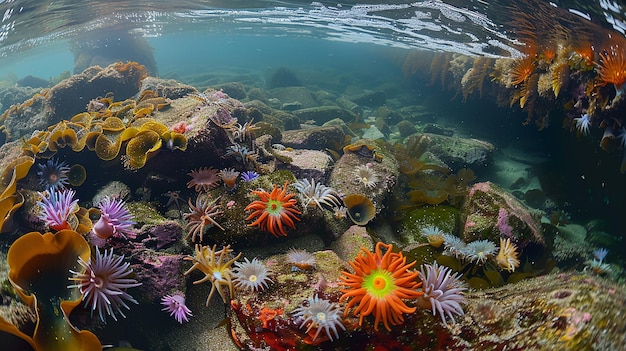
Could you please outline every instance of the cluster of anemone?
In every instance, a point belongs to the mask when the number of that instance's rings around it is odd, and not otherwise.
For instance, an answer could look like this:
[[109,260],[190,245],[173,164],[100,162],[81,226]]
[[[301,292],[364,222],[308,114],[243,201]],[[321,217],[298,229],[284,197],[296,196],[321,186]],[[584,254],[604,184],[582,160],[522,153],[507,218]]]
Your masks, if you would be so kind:
[[107,239],[115,235],[119,235],[125,238],[129,235],[133,234],[133,227],[136,223],[128,210],[124,201],[116,198],[112,198],[107,196],[102,199],[97,205],[101,213],[99,220],[93,225],[92,232],[95,236],[101,239]]
[[75,191],[70,189],[59,190],[55,188],[50,188],[47,195],[43,193],[38,193],[42,198],[42,200],[36,203],[40,206],[39,218],[42,219],[49,228],[58,231],[65,229],[71,229],[71,225],[68,221],[72,215],[79,211],[78,200],[74,199]]
[[238,261],[234,263],[233,274],[233,281],[237,287],[256,292],[266,289],[269,283],[274,283],[270,277],[271,273],[267,266],[261,261],[255,258],[251,261],[244,257],[245,262]]
[[354,178],[358,183],[364,186],[369,189],[373,189],[377,185],[379,181],[379,177],[369,164],[364,165],[360,165],[355,168],[353,172]]
[[161,298],[162,311],[169,313],[171,317],[175,318],[176,321],[182,325],[183,321],[188,322],[189,318],[192,314],[191,310],[186,306],[185,302],[185,298],[181,293],[177,293],[172,295],[167,295]]
[[[205,304],[208,307],[210,301],[216,290],[219,293],[224,303],[229,303],[230,296],[234,296],[233,274],[232,267],[233,263],[241,257],[241,252],[231,259],[232,250],[229,245],[224,247],[220,250],[216,250],[216,244],[213,247],[203,246],[196,244],[194,256],[187,256],[183,259],[194,262],[192,267],[183,274],[188,275],[197,269],[206,275],[199,280],[193,282],[193,284],[199,284],[209,281],[211,284],[211,290]],[[226,296],[223,288],[227,288],[230,295]]]
[[57,190],[65,188],[69,185],[69,176],[70,168],[65,161],[59,161],[53,158],[42,164],[38,164],[39,171],[37,173],[41,185],[48,189],[53,189]]
[[347,330],[342,322],[342,311],[341,307],[325,299],[319,298],[317,295],[312,298],[308,298],[302,305],[293,311],[293,317],[299,321],[300,328],[307,326],[306,333],[310,334],[314,328],[315,332],[312,336],[312,340],[315,341],[323,329],[327,338],[333,341],[333,335],[336,340],[339,336],[338,329]]
[[260,198],[246,206],[245,210],[250,210],[254,211],[246,218],[246,221],[255,220],[247,226],[257,226],[263,231],[268,232],[277,237],[287,235],[285,227],[295,229],[295,221],[300,221],[298,216],[302,213],[296,207],[297,201],[293,198],[295,195],[291,193],[287,193],[289,183],[287,181],[283,188],[278,188],[276,184],[270,193],[264,190],[255,190],[250,192]]
[[410,269],[415,265],[415,261],[406,264],[406,257],[401,253],[393,253],[391,244],[377,242],[374,253],[363,247],[355,259],[349,263],[354,272],[341,272],[340,283],[343,287],[340,301],[348,300],[345,315],[354,307],[353,314],[359,316],[359,326],[363,323],[365,317],[373,313],[375,318],[374,323],[374,329],[378,332],[378,325],[382,322],[386,329],[390,331],[390,325],[401,325],[404,321],[403,313],[413,313],[417,308],[407,306],[403,299],[413,300],[424,294],[416,289],[422,285],[417,281],[418,273]]
[[446,316],[454,323],[454,315],[463,315],[464,313],[461,304],[465,302],[465,297],[461,294],[467,289],[464,283],[460,278],[459,273],[453,273],[451,269],[444,266],[440,266],[435,262],[431,265],[422,265],[420,269],[419,276],[422,282],[422,289],[423,295],[418,298],[417,305],[422,308],[431,309],[434,316],[439,314],[444,324],[446,323]]
[[73,271],[69,271],[74,275],[68,279],[76,283],[67,287],[70,288],[78,288],[83,296],[82,297],[86,308],[90,310],[92,315],[94,311],[97,311],[99,318],[105,323],[105,314],[110,315],[113,319],[117,321],[116,313],[125,318],[122,307],[128,310],[131,309],[126,302],[139,303],[125,290],[142,285],[134,279],[128,277],[134,272],[130,268],[130,264],[124,261],[124,256],[114,255],[112,249],[101,254],[96,246],[95,253],[87,263],[79,257],[78,262],[85,272]]
[[298,196],[303,205],[304,208],[313,207],[317,206],[320,210],[324,209],[322,205],[325,205],[331,208],[340,207],[342,204],[340,197],[336,190],[319,182],[316,183],[314,179],[299,179],[292,185],[298,192]]
[[215,188],[219,185],[220,179],[218,172],[219,171],[210,167],[203,168],[196,169],[187,174],[193,178],[187,183],[188,188],[194,188],[196,192],[207,191],[211,190]]
[[195,241],[197,236],[201,242],[204,236],[205,229],[210,227],[215,226],[223,230],[225,230],[214,218],[223,214],[218,203],[220,197],[211,200],[208,196],[198,196],[194,205],[189,198],[188,203],[191,212],[183,214],[184,219],[188,221],[185,227],[188,231],[184,239],[191,237],[191,241]]
[[520,265],[519,256],[517,246],[508,239],[501,238],[499,249],[493,242],[486,240],[478,240],[468,243],[463,242],[461,239],[451,234],[443,234],[444,254],[452,256],[458,259],[463,259],[473,263],[483,264],[489,259],[493,259],[500,268],[512,272]]

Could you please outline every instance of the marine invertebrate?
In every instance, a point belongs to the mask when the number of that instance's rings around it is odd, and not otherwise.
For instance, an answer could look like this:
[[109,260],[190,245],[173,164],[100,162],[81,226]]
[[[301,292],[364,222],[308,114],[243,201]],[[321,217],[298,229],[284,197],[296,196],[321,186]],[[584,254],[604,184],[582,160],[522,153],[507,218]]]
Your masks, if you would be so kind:
[[340,285],[345,286],[341,290],[343,294],[339,301],[349,300],[344,315],[353,307],[357,306],[352,313],[359,316],[359,325],[362,325],[364,318],[373,313],[375,317],[374,328],[378,332],[378,326],[381,321],[387,330],[391,330],[390,325],[401,325],[404,320],[402,313],[413,313],[416,308],[407,306],[402,299],[414,299],[420,297],[423,293],[415,290],[422,285],[416,279],[419,273],[410,270],[416,262],[406,263],[406,257],[401,253],[392,252],[393,245],[377,242],[374,253],[362,247],[358,256],[349,263],[355,273],[342,272]]
[[218,175],[218,170],[216,170],[211,167],[206,167],[193,170],[187,174],[193,178],[187,183],[188,188],[194,187],[196,192],[204,191],[208,191],[217,187],[221,178]]
[[224,186],[225,187],[227,191],[233,191],[236,187],[236,182],[240,174],[241,173],[237,171],[233,168],[222,169],[218,174],[218,176],[222,179]]
[[41,207],[40,217],[50,229],[58,231],[65,229],[72,229],[72,225],[70,223],[70,216],[76,213],[79,209],[78,200],[74,200],[75,191],[70,189],[58,190],[55,188],[51,188],[47,196],[43,193],[39,193],[42,198],[42,200],[36,203]]
[[114,255],[112,249],[101,254],[98,247],[96,245],[95,253],[87,262],[81,257],[78,258],[78,262],[84,271],[69,270],[74,275],[68,279],[77,283],[67,287],[70,288],[78,288],[83,295],[82,299],[85,303],[85,307],[91,310],[91,316],[96,309],[100,318],[105,323],[105,313],[109,315],[117,321],[116,313],[125,318],[122,308],[130,309],[126,302],[139,303],[125,291],[129,288],[140,286],[142,284],[128,276],[133,272],[128,262],[124,262],[124,256]]
[[444,236],[445,232],[435,226],[426,226],[421,229],[421,234],[427,239],[429,244],[435,248],[439,248],[443,244],[445,240]]
[[254,139],[254,132],[262,128],[254,124],[252,119],[246,122],[242,125],[238,123],[233,125],[228,128],[232,134],[234,140],[241,142],[245,142],[246,140],[250,140]]
[[453,273],[451,269],[444,266],[440,266],[435,262],[431,265],[426,264],[420,267],[419,277],[423,283],[422,287],[423,295],[418,298],[417,303],[420,308],[431,308],[433,315],[439,314],[444,324],[446,323],[446,315],[454,323],[454,314],[459,315],[464,315],[461,303],[465,302],[465,298],[462,294],[466,288],[463,281],[461,281],[459,273]]
[[529,55],[523,58],[515,60],[509,72],[512,85],[516,85],[526,81],[534,71],[536,66],[535,60],[533,56]]
[[245,220],[255,220],[247,226],[257,226],[263,231],[269,232],[276,237],[282,236],[286,236],[285,226],[295,230],[295,222],[300,220],[298,216],[302,213],[295,207],[297,201],[293,198],[295,195],[291,193],[287,194],[289,182],[287,181],[282,189],[278,188],[275,183],[271,194],[264,190],[257,190],[250,192],[261,199],[251,202],[244,210],[254,210]]
[[378,176],[369,165],[361,165],[357,166],[353,172],[355,180],[360,184],[364,185],[367,189],[373,189],[379,181],[379,177]]
[[126,203],[122,200],[106,196],[97,205],[101,213],[99,220],[93,226],[92,231],[94,235],[102,239],[107,239],[116,234],[118,234],[125,238],[128,235],[134,234],[133,227],[136,223],[126,207]]
[[344,204],[347,209],[347,213],[350,219],[356,224],[361,226],[365,225],[376,216],[376,209],[374,205],[371,200],[363,195],[359,194],[351,194],[346,196],[343,200]]
[[253,171],[246,171],[241,174],[241,179],[246,182],[249,182],[259,177],[259,175],[257,172]]
[[184,219],[188,221],[187,225],[184,227],[189,229],[185,237],[185,240],[191,236],[191,241],[195,241],[196,236],[199,236],[200,241],[202,242],[205,228],[215,226],[223,230],[225,230],[220,224],[215,221],[214,217],[224,214],[220,209],[220,205],[216,203],[220,200],[220,196],[212,200],[209,197],[199,196],[196,199],[195,206],[189,198],[188,202],[191,212],[183,214]]
[[53,158],[46,161],[45,163],[37,165],[39,169],[37,173],[41,185],[48,189],[52,188],[56,190],[67,187],[69,184],[68,173],[69,175],[70,168],[65,161],[59,161]]
[[443,233],[445,253],[449,255],[453,255],[457,258],[459,258],[459,255],[463,256],[463,251],[466,245],[460,238],[454,235],[445,233],[444,235]]
[[188,322],[189,318],[192,314],[191,310],[185,305],[185,297],[179,293],[175,293],[177,294],[163,296],[161,300],[162,310],[167,312],[173,317],[182,325],[183,321]]
[[328,300],[320,298],[316,295],[312,298],[308,298],[305,303],[293,311],[295,318],[303,318],[299,328],[303,328],[308,323],[308,327],[305,333],[309,333],[313,328],[316,328],[315,333],[312,337],[312,341],[315,341],[323,329],[327,337],[333,342],[333,335],[335,338],[339,338],[338,329],[346,330],[341,320],[342,309]]
[[299,179],[292,185],[298,192],[298,196],[303,204],[304,208],[313,207],[317,206],[321,210],[323,211],[322,203],[330,207],[341,206],[342,204],[338,193],[332,188],[318,182],[316,183],[314,179],[309,180],[307,179]]
[[602,85],[613,84],[616,90],[617,95],[621,94],[623,86],[626,81],[626,55],[624,52],[624,48],[617,44],[610,46],[608,50],[599,53],[600,61],[597,65],[596,70],[600,81]]
[[207,246],[202,246],[196,243],[195,250],[195,256],[186,256],[184,260],[193,261],[193,266],[183,274],[188,275],[195,270],[199,270],[205,274],[205,277],[193,282],[193,284],[199,284],[208,281],[212,284],[211,290],[206,302],[207,307],[215,291],[219,293],[224,303],[228,303],[229,299],[225,294],[223,287],[227,287],[231,297],[235,294],[232,279],[232,273],[231,265],[240,258],[241,253],[232,258],[229,257],[233,251],[229,245],[224,247],[220,250],[216,252],[216,244],[211,248]]
[[500,237],[500,247],[498,253],[496,257],[496,262],[498,266],[510,272],[514,272],[517,267],[519,267],[520,263],[518,256],[517,247],[512,243],[509,238],[504,239]]
[[315,256],[311,253],[305,250],[299,249],[295,249],[291,248],[293,249],[288,250],[286,254],[286,262],[296,268],[301,270],[314,269],[317,265]]
[[487,240],[477,240],[467,244],[461,251],[461,252],[465,258],[472,262],[485,263],[488,258],[494,255],[497,249],[493,243]]
[[576,123],[577,134],[580,135],[588,135],[589,133],[589,128],[591,124],[590,116],[586,113],[581,116],[582,117],[574,118],[574,120]]
[[235,267],[233,270],[234,281],[235,285],[252,291],[258,291],[263,290],[268,287],[268,282],[273,282],[269,277],[270,273],[271,273],[264,263],[256,258],[251,261],[244,257],[245,262],[234,262]]

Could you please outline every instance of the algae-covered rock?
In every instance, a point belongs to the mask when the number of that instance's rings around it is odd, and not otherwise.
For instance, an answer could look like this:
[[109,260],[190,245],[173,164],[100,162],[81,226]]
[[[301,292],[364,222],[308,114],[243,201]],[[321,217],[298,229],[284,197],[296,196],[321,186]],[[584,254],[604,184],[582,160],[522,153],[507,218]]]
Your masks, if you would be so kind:
[[519,247],[523,248],[530,243],[545,244],[543,230],[540,224],[538,212],[529,208],[518,200],[514,196],[498,186],[490,182],[473,184],[462,206],[461,216],[464,227],[461,231],[461,236],[465,242],[469,242],[481,239],[487,239],[498,244],[500,237],[509,238]]
[[443,232],[456,235],[458,229],[459,211],[456,207],[441,205],[435,206],[424,206],[416,208],[407,212],[401,222],[401,226],[397,233],[403,244],[407,245],[415,243],[428,243],[427,238],[422,233],[422,229],[429,227],[436,227]]

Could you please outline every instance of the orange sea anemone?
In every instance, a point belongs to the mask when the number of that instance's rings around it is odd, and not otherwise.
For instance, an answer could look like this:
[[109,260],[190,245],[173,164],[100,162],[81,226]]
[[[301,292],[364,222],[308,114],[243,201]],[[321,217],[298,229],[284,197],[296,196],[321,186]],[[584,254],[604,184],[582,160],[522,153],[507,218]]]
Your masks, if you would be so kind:
[[387,330],[391,330],[389,324],[398,325],[403,323],[403,313],[412,313],[417,309],[413,307],[408,307],[402,299],[414,299],[420,297],[423,293],[416,290],[422,284],[417,281],[418,272],[410,269],[415,265],[415,261],[407,264],[406,259],[401,252],[397,253],[392,252],[392,245],[378,242],[373,253],[362,247],[361,252],[353,261],[349,262],[355,273],[342,272],[341,283],[345,288],[341,290],[343,294],[339,301],[349,299],[344,315],[355,305],[354,315],[359,315],[359,325],[362,325],[364,317],[373,313],[375,317],[374,328],[378,332],[378,326],[381,320]]
[[514,62],[510,72],[511,78],[511,84],[516,85],[521,83],[527,80],[536,68],[535,60],[533,56],[526,56],[526,57],[519,59]]
[[623,50],[617,45],[609,47],[609,50],[600,53],[601,61],[598,63],[597,72],[602,85],[610,84],[614,84],[616,90],[619,94],[626,80],[626,55]]
[[248,226],[258,226],[261,230],[269,232],[277,237],[287,235],[284,227],[285,225],[295,230],[295,225],[294,220],[299,221],[298,217],[301,213],[295,206],[298,202],[293,198],[295,194],[287,194],[287,190],[289,182],[287,181],[282,189],[274,185],[274,188],[270,194],[264,190],[256,190],[251,193],[259,196],[260,200],[252,201],[244,210],[255,210],[245,220],[257,219]]

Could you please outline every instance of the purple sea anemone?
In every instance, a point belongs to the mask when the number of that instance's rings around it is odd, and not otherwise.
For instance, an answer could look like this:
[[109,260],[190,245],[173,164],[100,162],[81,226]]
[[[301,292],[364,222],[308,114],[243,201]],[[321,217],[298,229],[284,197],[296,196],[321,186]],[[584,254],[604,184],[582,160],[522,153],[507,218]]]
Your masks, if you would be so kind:
[[65,229],[71,229],[71,226],[68,222],[68,218],[79,210],[78,201],[73,199],[75,191],[69,189],[65,190],[59,190],[55,188],[50,188],[48,197],[43,193],[39,193],[42,198],[42,200],[37,203],[42,209],[39,216],[49,228],[58,231]]
[[90,308],[92,316],[96,309],[101,320],[105,323],[105,317],[104,312],[112,317],[117,321],[116,312],[123,317],[126,317],[122,311],[122,306],[129,310],[130,309],[125,300],[133,303],[138,304],[136,300],[126,292],[126,289],[142,285],[135,280],[127,277],[133,272],[130,268],[130,264],[123,262],[124,256],[113,255],[113,248],[108,253],[106,249],[102,255],[96,246],[95,253],[87,263],[79,257],[78,262],[84,269],[84,272],[69,271],[75,276],[68,278],[77,283],[67,288],[79,288],[83,295],[82,299],[85,303],[85,308]]
[[292,265],[292,269],[296,270],[298,269],[303,270],[312,269],[316,267],[316,260],[314,255],[304,250],[298,249],[289,249],[286,254],[286,262]]
[[243,172],[241,175],[242,180],[246,182],[249,182],[259,177],[259,175],[257,172],[253,171],[245,171],[247,172]]
[[270,272],[263,262],[255,258],[250,262],[246,257],[244,262],[234,262],[235,268],[233,269],[234,279],[236,286],[245,288],[254,291],[264,290],[268,286],[268,282],[273,282],[269,277]]
[[133,221],[132,216],[126,208],[126,205],[124,201],[106,196],[98,205],[101,212],[101,217],[94,225],[92,231],[94,235],[101,239],[107,239],[115,234],[119,234],[125,238],[128,235],[133,234],[133,225],[137,223]]
[[438,312],[445,324],[445,316],[448,316],[454,324],[454,314],[459,315],[464,314],[461,304],[465,302],[465,297],[461,294],[466,288],[458,273],[453,273],[448,267],[442,266],[438,266],[435,261],[432,265],[422,265],[418,274],[423,283],[422,288],[424,294],[418,298],[417,303],[421,308],[431,308],[434,316]]
[[63,161],[59,162],[58,160],[54,159],[49,159],[43,164],[38,164],[39,171],[37,173],[39,180],[40,184],[47,189],[53,189],[57,190],[59,189],[66,188],[69,184],[68,174],[70,170],[70,168],[67,163]]
[[185,297],[178,293],[177,294],[164,296],[161,300],[161,304],[165,307],[161,310],[168,312],[173,317],[182,325],[183,321],[188,322],[189,321],[188,317],[192,315],[191,311],[185,304]]
[[315,340],[323,329],[330,340],[333,341],[333,334],[335,338],[339,338],[338,329],[346,330],[341,320],[342,311],[340,307],[326,300],[317,296],[308,299],[304,304],[293,311],[296,318],[300,317],[304,319],[300,324],[300,328],[301,328],[308,324],[307,333],[314,328],[318,328],[317,329],[311,340]]

